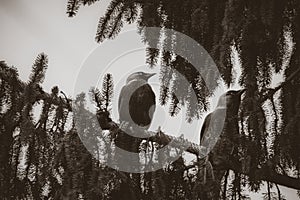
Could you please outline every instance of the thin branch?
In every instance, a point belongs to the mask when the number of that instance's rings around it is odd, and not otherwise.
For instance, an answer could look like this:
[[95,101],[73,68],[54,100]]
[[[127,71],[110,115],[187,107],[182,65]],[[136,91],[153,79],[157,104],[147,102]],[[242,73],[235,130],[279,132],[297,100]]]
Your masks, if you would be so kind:
[[[180,137],[178,138],[168,135],[164,133],[160,130],[156,131],[158,132],[147,131],[146,134],[149,135],[149,141],[152,141],[162,145],[169,145],[175,148],[183,149],[185,151],[193,154],[200,158],[205,159],[206,154],[202,153],[206,151],[205,147],[199,145],[191,142]],[[255,178],[264,181],[268,181],[277,184],[296,189],[300,190],[300,179],[280,174],[274,171],[270,171],[269,167],[263,167],[258,169],[256,174],[260,174],[260,176]],[[101,119],[100,127],[104,130],[109,130],[112,132],[116,132],[121,129],[119,129],[119,125],[111,120],[106,112],[98,112],[97,116]],[[228,166],[222,166],[224,167],[239,173],[244,174],[248,176],[252,176],[249,172],[241,170],[239,166],[229,165],[227,162]],[[108,118],[104,121],[103,118]],[[270,173],[265,173],[267,171]]]
[[276,188],[277,188],[278,196],[278,200],[281,200],[281,196],[280,187],[279,189],[278,184],[275,184]]
[[[199,145],[195,143],[189,141],[181,137],[177,137],[166,134],[163,131],[159,130],[157,132],[149,131],[145,131],[145,133],[144,134],[148,136],[148,140],[152,142],[155,142],[161,145],[169,145],[175,148],[181,149],[193,154],[197,156],[198,157],[202,158],[206,156],[205,152],[207,151],[207,148]],[[113,121],[112,120],[109,116],[107,112],[98,112],[97,115],[100,126],[103,130],[109,130],[112,132],[116,132],[122,129],[120,129],[118,124]]]
[[68,111],[69,110],[71,110],[71,106],[72,107],[70,102],[71,100],[67,98],[66,94],[62,91],[59,92],[64,96],[65,100],[69,107]]

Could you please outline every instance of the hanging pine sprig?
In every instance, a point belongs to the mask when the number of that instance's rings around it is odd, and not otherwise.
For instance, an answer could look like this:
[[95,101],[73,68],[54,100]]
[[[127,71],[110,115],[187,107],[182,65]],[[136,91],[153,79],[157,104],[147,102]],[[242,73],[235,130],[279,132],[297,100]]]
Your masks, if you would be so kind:
[[91,5],[97,2],[97,1],[101,1],[99,0],[81,0],[83,5]]
[[171,98],[171,102],[169,112],[172,117],[177,115],[179,112],[181,108],[180,105],[180,103],[177,97],[174,93],[172,93]]
[[29,84],[39,84],[43,82],[45,76],[46,70],[48,66],[48,60],[47,56],[43,53],[42,53],[38,55],[33,65],[31,74],[29,80]]
[[124,13],[126,9],[126,7],[124,7],[124,0],[113,0],[110,4],[106,12],[105,16],[101,17],[99,21],[98,27],[97,29],[96,38],[95,38],[98,43],[102,42],[105,39],[110,38],[116,35],[120,30],[123,25],[123,21],[122,23]]
[[69,17],[72,17],[76,15],[78,11],[81,4],[81,1],[79,0],[69,0],[67,4],[67,13]]
[[138,4],[135,3],[130,1],[127,1],[125,2],[127,9],[124,14],[125,20],[128,24],[130,24],[136,21],[136,20],[138,16],[138,11],[139,7]]

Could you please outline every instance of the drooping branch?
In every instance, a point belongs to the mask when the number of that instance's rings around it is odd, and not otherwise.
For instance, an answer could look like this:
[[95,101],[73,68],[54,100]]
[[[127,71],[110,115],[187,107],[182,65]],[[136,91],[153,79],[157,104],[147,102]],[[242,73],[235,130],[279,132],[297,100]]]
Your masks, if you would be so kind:
[[[68,111],[72,111],[71,105],[70,104],[71,100],[66,97],[64,93],[61,93],[64,95],[65,99],[59,98],[59,97],[52,94],[50,94],[44,91],[40,85],[36,85],[34,88],[35,90],[35,99],[32,101],[35,102],[42,100],[48,101],[46,100],[48,100],[54,105],[59,105],[66,109],[68,109]],[[5,63],[1,63],[3,64],[3,68],[1,68],[0,73],[0,77],[2,81],[9,83],[9,85],[13,85],[14,86],[16,91],[22,93],[24,93],[26,88],[31,86],[29,86],[29,84],[20,80],[17,75],[12,73],[12,69],[7,67]]]
[[[268,168],[268,166],[264,166],[264,167],[257,170],[255,174],[259,174],[259,177],[256,177],[257,180],[265,181],[273,183],[284,186],[295,189],[300,190],[300,178],[297,178],[286,175],[279,174],[278,172],[273,171]],[[241,173],[250,177],[251,177],[251,173],[248,171],[244,171],[240,169],[233,165],[231,165],[230,164],[229,169],[239,173]]]
[[[178,138],[169,135],[160,130],[156,131],[158,132],[146,131],[149,136],[148,140],[157,143],[161,145],[169,145],[175,148],[183,149],[185,151],[193,154],[201,158],[205,159],[205,156],[204,152],[206,151],[205,147],[201,146],[197,144],[184,139],[180,137]],[[269,171],[269,173],[263,173],[269,170],[266,166],[263,168],[258,170],[256,174],[260,174],[260,177],[255,177],[258,179],[263,181],[267,181],[288,187],[300,190],[300,179],[292,177],[286,175],[282,175],[278,173],[273,171]],[[98,112],[97,115],[101,127],[105,130],[109,130],[112,132],[116,132],[117,129],[119,129],[119,125],[111,120],[109,116],[106,112]],[[234,166],[229,165],[225,167],[229,170],[231,170],[250,176],[252,175],[248,172],[242,170]]]

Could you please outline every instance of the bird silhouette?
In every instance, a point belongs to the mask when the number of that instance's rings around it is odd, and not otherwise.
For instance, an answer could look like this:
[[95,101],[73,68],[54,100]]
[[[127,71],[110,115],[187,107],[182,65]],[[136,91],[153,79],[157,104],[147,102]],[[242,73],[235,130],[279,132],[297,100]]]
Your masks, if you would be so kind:
[[[118,133],[115,139],[115,143],[118,148],[115,151],[116,164],[119,166],[125,166],[126,172],[140,172],[139,147],[143,136],[142,134],[145,129],[148,129],[151,123],[155,109],[156,102],[155,99],[155,94],[148,83],[148,79],[156,74],[154,73],[136,72],[128,76],[126,83],[122,88],[119,96],[118,107],[120,126]],[[128,182],[121,181],[124,189],[122,192],[122,199],[141,199],[140,192],[133,193],[127,190]],[[128,180],[132,180],[132,182],[137,184],[133,186],[135,191],[140,191],[140,173],[133,173],[132,175],[126,174]],[[131,152],[129,155],[125,154],[123,150]],[[122,128],[122,124],[126,124],[124,128]],[[120,197],[116,195],[116,199],[120,199]]]
[[244,93],[245,89],[241,89],[243,90],[230,90],[220,96],[215,110],[207,115],[202,126],[200,134],[200,144],[205,146],[211,137],[219,136],[219,132],[220,133],[224,131],[223,129],[226,128],[227,130],[231,128],[229,119],[238,115],[239,106],[241,101],[241,95]]
[[136,72],[128,76],[126,83],[121,90],[119,98],[118,106],[119,116],[120,123],[125,122],[129,123],[130,126],[135,125],[148,129],[151,123],[154,114],[156,102],[155,99],[155,94],[151,87],[148,83],[148,79],[156,74],[154,73]]
[[207,156],[203,160],[198,160],[200,168],[199,172],[199,176],[203,184],[207,186],[205,191],[200,192],[201,199],[219,199],[219,190],[220,192],[219,184],[226,172],[226,168],[225,164],[231,159],[231,155],[234,150],[235,145],[234,144],[236,136],[239,132],[238,119],[238,113],[241,100],[241,95],[244,93],[245,89],[240,90],[231,90],[220,96],[216,109],[214,111],[207,115],[202,126],[200,134],[200,146],[205,147]]

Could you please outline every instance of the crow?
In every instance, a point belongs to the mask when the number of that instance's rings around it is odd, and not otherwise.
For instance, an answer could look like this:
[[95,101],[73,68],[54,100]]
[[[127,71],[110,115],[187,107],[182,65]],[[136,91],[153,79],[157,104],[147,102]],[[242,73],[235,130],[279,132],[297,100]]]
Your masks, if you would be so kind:
[[121,90],[119,98],[118,106],[119,116],[120,123],[125,122],[129,123],[129,125],[136,125],[148,129],[151,123],[155,109],[156,102],[155,99],[155,94],[152,89],[148,82],[149,78],[155,75],[155,73],[136,72],[128,76],[126,83]]

